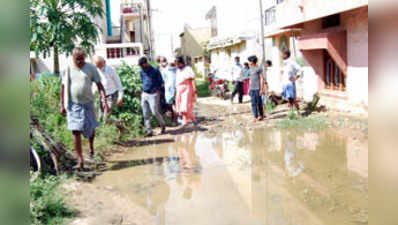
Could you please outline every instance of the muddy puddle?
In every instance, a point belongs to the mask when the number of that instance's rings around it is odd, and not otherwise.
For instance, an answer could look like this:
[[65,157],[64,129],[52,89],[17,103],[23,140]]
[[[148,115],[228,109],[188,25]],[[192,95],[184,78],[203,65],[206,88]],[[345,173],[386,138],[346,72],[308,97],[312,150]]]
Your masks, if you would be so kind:
[[114,156],[110,163],[110,169],[94,181],[94,185],[106,188],[112,191],[147,210],[151,216],[153,225],[321,225],[368,224],[368,143],[358,138],[340,134],[331,130],[318,133],[296,130],[281,130],[259,129],[250,131],[238,130],[214,137],[199,133],[181,136],[159,145],[149,145],[131,149],[128,153]]

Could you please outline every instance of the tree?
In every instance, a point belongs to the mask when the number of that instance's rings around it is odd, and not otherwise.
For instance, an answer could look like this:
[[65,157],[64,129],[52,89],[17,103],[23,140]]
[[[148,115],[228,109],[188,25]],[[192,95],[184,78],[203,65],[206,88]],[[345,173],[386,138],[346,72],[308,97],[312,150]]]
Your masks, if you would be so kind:
[[84,48],[90,53],[94,51],[94,46],[98,40],[100,27],[94,22],[94,18],[98,17],[102,18],[104,14],[102,0],[30,0],[30,50],[35,52],[37,55],[42,54],[45,58],[49,56],[53,53],[54,63],[54,73],[59,74],[59,54],[66,53],[67,56],[71,54],[76,44],[78,44]]

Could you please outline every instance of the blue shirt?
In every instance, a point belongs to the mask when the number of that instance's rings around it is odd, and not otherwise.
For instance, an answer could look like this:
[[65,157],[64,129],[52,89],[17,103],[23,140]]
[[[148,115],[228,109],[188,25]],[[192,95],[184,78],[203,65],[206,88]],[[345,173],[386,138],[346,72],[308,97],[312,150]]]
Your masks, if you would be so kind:
[[140,73],[141,78],[143,85],[143,90],[144,92],[152,94],[156,92],[156,91],[160,91],[164,83],[161,73],[155,68],[151,66],[150,67],[150,68],[146,70],[142,69]]
[[249,78],[250,74],[249,75],[250,69],[245,67],[244,69],[243,67],[243,73],[245,78]]

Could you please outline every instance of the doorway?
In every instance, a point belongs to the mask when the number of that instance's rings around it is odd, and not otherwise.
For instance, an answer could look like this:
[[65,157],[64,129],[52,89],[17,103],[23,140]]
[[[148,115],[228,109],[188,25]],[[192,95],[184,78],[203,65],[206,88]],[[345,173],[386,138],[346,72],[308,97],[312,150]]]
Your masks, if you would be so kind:
[[326,50],[324,50],[324,66],[325,64],[324,73],[324,79],[325,89],[329,90],[340,91],[346,91],[346,76],[332,58]]

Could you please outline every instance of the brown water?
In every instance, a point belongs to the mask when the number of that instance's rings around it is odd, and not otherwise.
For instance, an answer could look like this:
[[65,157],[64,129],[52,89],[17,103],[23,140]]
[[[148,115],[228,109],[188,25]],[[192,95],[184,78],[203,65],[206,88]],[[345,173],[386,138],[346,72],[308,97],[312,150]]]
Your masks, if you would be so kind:
[[191,134],[179,137],[169,143],[133,148],[126,154],[117,156],[113,159],[110,170],[96,180],[94,184],[103,187],[111,187],[113,191],[147,209],[152,217],[153,225],[313,225],[328,224],[332,225],[357,224],[368,224],[368,143],[352,137],[344,136],[332,131],[317,133],[291,130],[285,131],[259,129],[261,130],[226,132],[216,137],[209,137],[202,134]]

